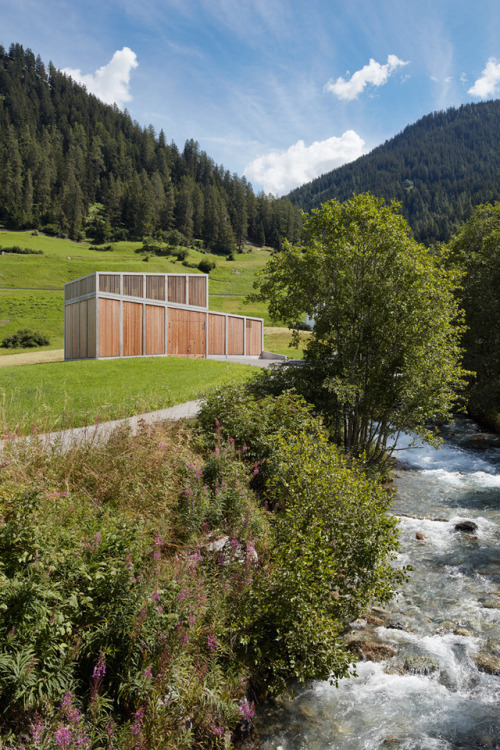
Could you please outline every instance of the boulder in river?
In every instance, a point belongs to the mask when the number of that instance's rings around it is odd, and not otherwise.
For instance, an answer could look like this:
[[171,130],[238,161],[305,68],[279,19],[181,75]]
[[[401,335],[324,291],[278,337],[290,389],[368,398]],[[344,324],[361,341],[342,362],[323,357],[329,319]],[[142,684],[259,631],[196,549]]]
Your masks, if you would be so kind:
[[417,540],[422,541],[426,539],[426,536],[422,533],[421,532],[417,532],[416,535],[415,534]]
[[454,530],[464,533],[468,533],[470,534],[476,531],[478,527],[476,523],[470,520],[465,520],[455,524]]
[[480,652],[473,657],[477,667],[480,671],[485,672],[492,675],[500,676],[500,658],[499,658],[488,652]]

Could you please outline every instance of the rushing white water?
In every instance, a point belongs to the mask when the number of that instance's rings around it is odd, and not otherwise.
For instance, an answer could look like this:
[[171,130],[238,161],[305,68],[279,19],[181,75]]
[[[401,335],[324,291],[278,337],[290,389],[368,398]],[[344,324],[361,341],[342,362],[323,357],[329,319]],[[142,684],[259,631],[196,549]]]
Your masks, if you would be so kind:
[[[257,720],[260,750],[372,750],[394,748],[401,750],[468,750],[500,747],[500,678],[496,673],[500,664],[500,448],[476,435],[481,451],[462,446],[474,444],[475,425],[466,420],[445,430],[446,441],[439,450],[426,445],[409,448],[410,438],[401,438],[397,459],[401,462],[393,511],[400,519],[402,550],[399,563],[413,565],[413,574],[400,595],[383,611],[374,611],[381,619],[374,624],[354,623],[361,635],[392,648],[390,657],[378,662],[362,661],[357,666],[357,677],[340,681],[338,688],[320,682],[286,700],[279,707],[262,711]],[[457,532],[456,525],[468,519],[478,526],[472,533]]]

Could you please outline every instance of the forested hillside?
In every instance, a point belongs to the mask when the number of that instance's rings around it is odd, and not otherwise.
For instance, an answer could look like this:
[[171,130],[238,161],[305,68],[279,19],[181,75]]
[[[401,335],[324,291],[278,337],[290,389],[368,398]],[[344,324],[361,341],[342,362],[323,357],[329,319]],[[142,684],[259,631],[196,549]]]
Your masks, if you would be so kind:
[[247,180],[231,174],[211,159],[193,140],[187,140],[181,152],[173,142],[169,144],[163,131],[157,136],[152,126],[143,128],[126,113],[103,103],[50,64],[47,69],[41,59],[18,44],[12,44],[8,52],[0,46],[0,222],[10,229],[35,228],[74,239],[85,236],[100,241],[141,238],[176,228],[188,239],[201,238],[212,251],[227,254],[246,241],[279,247],[283,238],[297,239],[300,228],[300,211],[286,199],[276,200],[263,194],[256,196]]
[[475,205],[500,200],[500,100],[495,100],[434,113],[405,128],[403,132],[354,162],[334,170],[291,192],[289,197],[292,202],[307,211],[332,198],[344,201],[359,193],[370,192],[387,200],[395,199],[402,202],[404,215],[412,228],[416,239],[427,244],[437,241],[447,241],[456,227],[468,219]]

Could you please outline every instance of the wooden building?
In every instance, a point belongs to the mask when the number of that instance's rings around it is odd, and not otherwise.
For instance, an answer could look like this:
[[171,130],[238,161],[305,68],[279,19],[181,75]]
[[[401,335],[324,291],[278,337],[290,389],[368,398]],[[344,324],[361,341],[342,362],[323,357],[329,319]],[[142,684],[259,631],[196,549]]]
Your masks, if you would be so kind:
[[65,284],[65,334],[64,338],[65,360],[168,355],[196,357],[260,356],[263,350],[263,319],[220,313],[208,310],[208,275],[194,274],[103,273],[97,272]]

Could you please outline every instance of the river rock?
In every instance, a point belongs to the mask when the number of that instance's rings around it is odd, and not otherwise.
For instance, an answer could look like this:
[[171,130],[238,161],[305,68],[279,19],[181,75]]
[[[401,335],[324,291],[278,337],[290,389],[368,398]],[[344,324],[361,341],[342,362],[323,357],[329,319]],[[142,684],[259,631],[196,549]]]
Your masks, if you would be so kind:
[[478,527],[476,523],[470,520],[465,520],[455,524],[454,530],[466,533],[472,533],[476,531]]
[[426,539],[427,537],[423,534],[421,532],[417,532],[416,535],[416,539],[420,541],[422,541]]
[[500,676],[500,658],[497,657],[487,652],[480,652],[473,657],[477,667],[480,671],[485,672],[492,675]]
[[439,663],[434,658],[418,654],[410,654],[406,656],[403,666],[404,671],[412,674],[427,675],[437,671],[440,669]]
[[373,661],[377,662],[382,661],[397,655],[397,651],[394,647],[372,640],[370,640],[365,637],[364,639],[355,639],[351,640],[348,638],[347,646],[349,650],[358,655],[358,657],[368,661]]
[[383,626],[384,626],[384,619],[383,621],[380,617],[374,616],[376,615],[367,614],[365,617],[367,624],[373,625],[378,627]]

